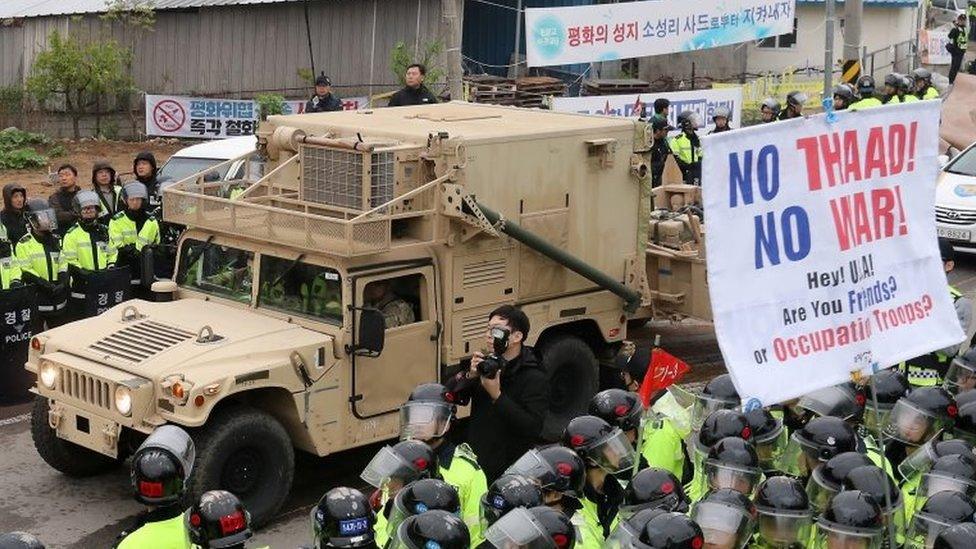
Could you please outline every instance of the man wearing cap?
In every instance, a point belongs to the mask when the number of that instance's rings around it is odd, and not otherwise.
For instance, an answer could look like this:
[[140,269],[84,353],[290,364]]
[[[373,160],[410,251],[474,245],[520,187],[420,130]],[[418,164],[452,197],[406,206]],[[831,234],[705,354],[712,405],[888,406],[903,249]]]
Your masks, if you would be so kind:
[[343,110],[342,102],[332,92],[331,85],[331,80],[324,74],[320,74],[315,81],[315,93],[306,104],[305,113],[312,113],[338,111]]
[[[949,365],[960,349],[956,344],[910,360],[899,365],[905,372],[909,382],[913,387],[941,385]],[[968,334],[973,316],[973,305],[971,299],[967,297],[959,290],[949,284],[949,291],[954,303],[960,325],[964,333]],[[940,237],[938,241],[940,254],[944,265],[944,269],[947,275],[954,269],[955,251],[950,241]]]
[[652,189],[662,185],[663,181],[663,174],[667,159],[671,152],[668,135],[668,131],[673,129],[668,123],[666,116],[659,116],[655,115],[650,122],[652,128],[653,142],[650,150],[651,166],[651,177]]

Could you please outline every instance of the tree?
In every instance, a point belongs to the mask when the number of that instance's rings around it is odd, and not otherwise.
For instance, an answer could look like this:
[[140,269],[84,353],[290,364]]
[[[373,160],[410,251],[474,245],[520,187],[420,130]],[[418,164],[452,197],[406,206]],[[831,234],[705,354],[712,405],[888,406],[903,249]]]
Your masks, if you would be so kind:
[[396,76],[401,86],[405,85],[405,73],[408,66],[414,63],[422,63],[427,69],[425,80],[426,85],[433,90],[435,85],[440,83],[444,76],[444,70],[438,66],[439,57],[443,50],[442,44],[437,41],[425,44],[421,47],[421,51],[411,53],[403,41],[397,42],[391,53],[391,69]]
[[74,138],[80,138],[80,120],[85,114],[92,113],[96,115],[96,131],[100,132],[101,115],[106,113],[102,108],[111,103],[111,99],[130,94],[135,90],[130,70],[132,57],[131,50],[121,46],[113,40],[99,42],[83,43],[75,37],[62,35],[57,31],[52,31],[49,37],[47,49],[36,56],[26,88],[44,109],[59,111],[61,106],[72,119]]
[[99,18],[108,21],[118,21],[145,30],[152,30],[155,23],[155,13],[152,0],[106,0],[106,11]]

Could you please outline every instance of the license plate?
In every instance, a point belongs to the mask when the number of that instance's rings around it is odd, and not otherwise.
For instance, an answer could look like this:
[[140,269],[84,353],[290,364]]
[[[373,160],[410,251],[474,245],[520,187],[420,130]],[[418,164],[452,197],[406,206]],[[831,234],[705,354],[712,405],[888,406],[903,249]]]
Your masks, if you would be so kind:
[[941,227],[937,227],[937,233],[939,237],[943,237],[951,240],[970,241],[971,235],[971,231],[967,230],[953,229]]
[[113,458],[118,456],[118,449],[115,441],[111,444],[105,435],[106,431],[118,433],[120,428],[117,423],[88,413],[72,406],[59,403],[62,413],[61,419],[57,429],[57,437]]

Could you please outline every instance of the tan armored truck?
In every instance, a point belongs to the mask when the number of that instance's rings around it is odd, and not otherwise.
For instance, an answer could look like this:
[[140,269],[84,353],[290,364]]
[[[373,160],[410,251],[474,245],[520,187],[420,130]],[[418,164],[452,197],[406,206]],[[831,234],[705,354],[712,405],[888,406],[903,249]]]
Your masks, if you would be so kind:
[[[98,316],[39,334],[33,339],[27,368],[38,375],[32,430],[37,451],[53,467],[69,475],[90,475],[116,464],[153,428],[168,423],[187,427],[198,447],[191,494],[220,487],[240,494],[259,525],[272,518],[291,488],[295,448],[320,456],[397,436],[398,408],[415,385],[443,379],[485,346],[488,313],[504,303],[520,306],[532,321],[530,339],[551,375],[552,401],[544,436],[555,439],[569,418],[583,411],[598,385],[598,359],[612,357],[627,333],[628,321],[652,315],[654,295],[646,285],[645,246],[650,196],[642,153],[647,147],[643,125],[629,120],[460,103],[364,111],[271,117],[260,126],[257,155],[267,162],[261,179],[211,183],[203,172],[165,189],[164,220],[189,227],[180,240],[176,280],[155,283],[156,302],[133,300]],[[659,277],[667,258],[655,258],[655,280]]]

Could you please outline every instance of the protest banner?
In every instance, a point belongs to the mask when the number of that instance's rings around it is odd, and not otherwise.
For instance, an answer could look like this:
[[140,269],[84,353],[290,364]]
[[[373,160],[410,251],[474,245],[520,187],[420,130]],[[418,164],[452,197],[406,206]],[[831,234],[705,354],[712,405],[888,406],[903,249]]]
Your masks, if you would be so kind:
[[792,32],[795,14],[795,0],[702,0],[695,2],[680,0],[653,0],[631,2],[549,8],[529,8],[525,10],[527,65],[532,67],[594,62],[656,55],[710,48],[751,41]]
[[919,30],[919,51],[921,63],[931,65],[949,65],[951,62],[951,56],[945,46],[949,43],[948,35],[949,31],[949,27],[941,27],[933,29],[923,29]]
[[731,127],[735,128],[739,127],[742,114],[742,89],[732,88],[659,93],[630,94],[602,96],[567,97],[552,97],[552,109],[556,111],[586,114],[628,117],[638,117],[646,105],[648,117],[653,113],[653,102],[659,98],[665,98],[671,101],[669,120],[671,125],[677,127],[677,117],[681,112],[692,111],[700,114],[706,132],[714,128],[712,117],[716,108],[726,106],[732,113]]
[[963,341],[937,245],[934,208],[940,102],[926,101],[857,112],[841,112],[832,124],[824,114],[703,137],[703,196],[708,229],[706,233],[708,282],[717,338],[727,367],[747,408],[781,402],[815,390],[849,380],[852,371],[868,373]]
[[[146,95],[146,134],[154,136],[202,138],[215,139],[252,135],[256,129],[259,118],[259,106],[254,100],[239,100],[156,95]],[[286,101],[284,114],[304,114],[306,101],[302,100]],[[345,110],[355,110],[366,106],[369,98],[361,97],[342,99]]]

